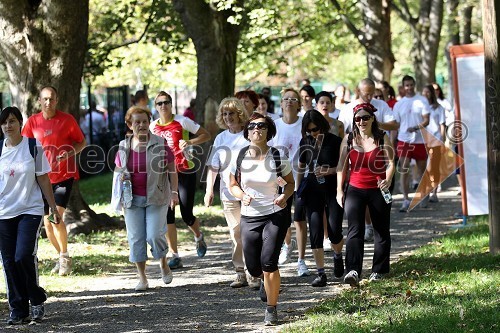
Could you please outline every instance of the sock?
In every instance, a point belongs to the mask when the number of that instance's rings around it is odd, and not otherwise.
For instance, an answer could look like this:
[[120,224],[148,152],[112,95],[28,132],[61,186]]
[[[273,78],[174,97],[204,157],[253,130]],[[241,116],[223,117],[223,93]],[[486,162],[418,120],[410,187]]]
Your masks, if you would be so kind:
[[371,224],[369,225],[365,225],[365,228],[368,229],[373,229],[373,225]]
[[60,257],[69,257],[69,253],[67,252],[60,252]]
[[197,242],[203,239],[203,235],[200,231],[200,236],[198,237],[194,236],[195,241]]
[[300,263],[305,263],[305,259],[303,259],[299,258],[297,262]]
[[318,271],[318,275],[326,274],[325,273],[325,269],[323,268],[318,268],[317,271]]
[[334,259],[341,259],[342,257],[342,252],[338,253],[335,253],[334,251],[334,256],[333,254]]
[[267,309],[266,307],[267,312],[268,312],[270,313],[275,311],[276,307],[276,306],[267,305]]
[[179,258],[179,254],[177,253],[172,253],[172,258]]

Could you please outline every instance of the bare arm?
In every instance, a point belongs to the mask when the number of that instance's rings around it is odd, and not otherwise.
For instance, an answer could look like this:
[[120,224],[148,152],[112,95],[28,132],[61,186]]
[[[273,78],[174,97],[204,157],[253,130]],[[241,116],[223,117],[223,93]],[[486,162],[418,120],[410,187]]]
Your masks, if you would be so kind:
[[340,155],[339,162],[337,168],[337,201],[340,206],[343,207],[343,199],[344,195],[343,191],[343,187],[347,174],[348,169],[347,146],[347,141],[348,135],[346,135],[343,140],[340,149]]
[[62,219],[57,210],[52,187],[48,174],[44,174],[36,177],[42,192],[48,203],[51,215],[53,213],[57,223],[59,223]]
[[62,152],[61,154],[56,157],[57,162],[58,161],[62,161],[69,158],[69,157],[74,156],[79,153],[85,148],[87,144],[85,138],[82,138],[84,139],[80,142],[73,143],[73,149],[71,150]]
[[210,140],[211,136],[209,132],[204,128],[200,126],[197,132],[194,134],[197,136],[189,140],[179,140],[179,149],[184,150],[187,146],[192,145],[198,145]]
[[176,171],[175,163],[173,162],[172,162],[167,165],[169,176],[171,190],[172,194],[170,206],[172,208],[179,203],[178,192],[178,175]]
[[214,196],[214,192],[213,190],[217,175],[218,171],[210,165],[207,169],[206,186],[206,190],[204,200],[205,206],[209,207],[210,206],[212,205]]
[[394,130],[400,129],[399,128],[399,123],[395,120],[393,120],[391,121],[383,123],[381,121],[379,124],[379,128],[380,128],[387,131]]

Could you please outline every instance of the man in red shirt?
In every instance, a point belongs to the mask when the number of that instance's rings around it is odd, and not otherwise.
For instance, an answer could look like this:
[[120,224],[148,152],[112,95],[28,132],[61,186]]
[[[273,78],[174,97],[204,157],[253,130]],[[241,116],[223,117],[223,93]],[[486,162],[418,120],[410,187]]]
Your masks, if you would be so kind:
[[[72,115],[56,110],[58,99],[55,87],[47,86],[41,89],[38,101],[41,105],[42,112],[33,115],[29,118],[22,131],[23,136],[34,138],[40,141],[51,166],[49,177],[53,188],[57,209],[60,215],[63,216],[68,202],[74,180],[79,178],[78,168],[74,157],[87,145],[84,136],[78,124]],[[67,231],[64,221],[58,224],[51,223],[48,218],[51,212],[46,202],[44,223],[48,239],[58,252],[60,257],[52,271],[62,276],[71,273],[71,259],[68,254],[67,243]]]

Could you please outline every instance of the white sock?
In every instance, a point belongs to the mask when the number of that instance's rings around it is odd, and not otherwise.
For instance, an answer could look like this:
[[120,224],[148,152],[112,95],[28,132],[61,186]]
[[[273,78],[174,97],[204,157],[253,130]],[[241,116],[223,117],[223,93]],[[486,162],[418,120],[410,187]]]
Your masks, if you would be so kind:
[[60,252],[60,257],[69,257],[69,253],[67,252]]
[[198,237],[194,236],[195,241],[197,242],[203,239],[203,235],[200,231],[200,236]]

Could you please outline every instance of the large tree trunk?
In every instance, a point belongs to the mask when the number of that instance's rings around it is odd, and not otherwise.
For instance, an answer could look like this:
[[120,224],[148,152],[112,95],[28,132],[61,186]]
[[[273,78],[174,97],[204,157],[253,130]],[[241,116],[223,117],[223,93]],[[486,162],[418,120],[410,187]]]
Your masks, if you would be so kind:
[[[241,25],[232,24],[227,21],[229,17],[236,14],[231,10],[219,11],[203,0],[173,0],[174,8],[180,15],[185,31],[195,46],[197,57],[197,77],[196,110],[204,110],[196,115],[198,121],[202,123],[213,136],[219,131],[215,121],[218,104],[223,98],[234,95],[237,48],[240,37]],[[238,0],[233,4],[242,8],[243,0]]]
[[[13,104],[18,106],[26,118],[36,111],[38,93],[40,88],[45,85],[51,85],[58,88],[59,110],[70,113],[78,120],[79,112],[80,87],[85,54],[87,47],[89,0],[1,0],[0,5],[0,51],[5,62],[9,78],[11,92],[13,96]],[[68,225],[75,222],[92,222],[93,219],[81,219],[81,215],[96,217],[83,199],[77,185],[73,189],[72,198],[65,220],[72,233],[80,229]]]
[[331,0],[332,4],[341,16],[344,22],[349,29],[356,37],[360,43],[365,48],[367,62],[368,76],[374,80],[379,81],[390,81],[395,62],[395,58],[392,50],[390,17],[392,0],[369,0],[359,1],[357,5],[359,9],[362,13],[364,25],[362,29],[358,29],[337,0]]
[[358,7],[363,11],[363,15],[365,36],[364,46],[366,49],[368,76],[375,81],[390,81],[395,62],[395,58],[392,49],[391,23],[390,14],[391,16],[390,4],[391,0],[367,0],[358,2]]

